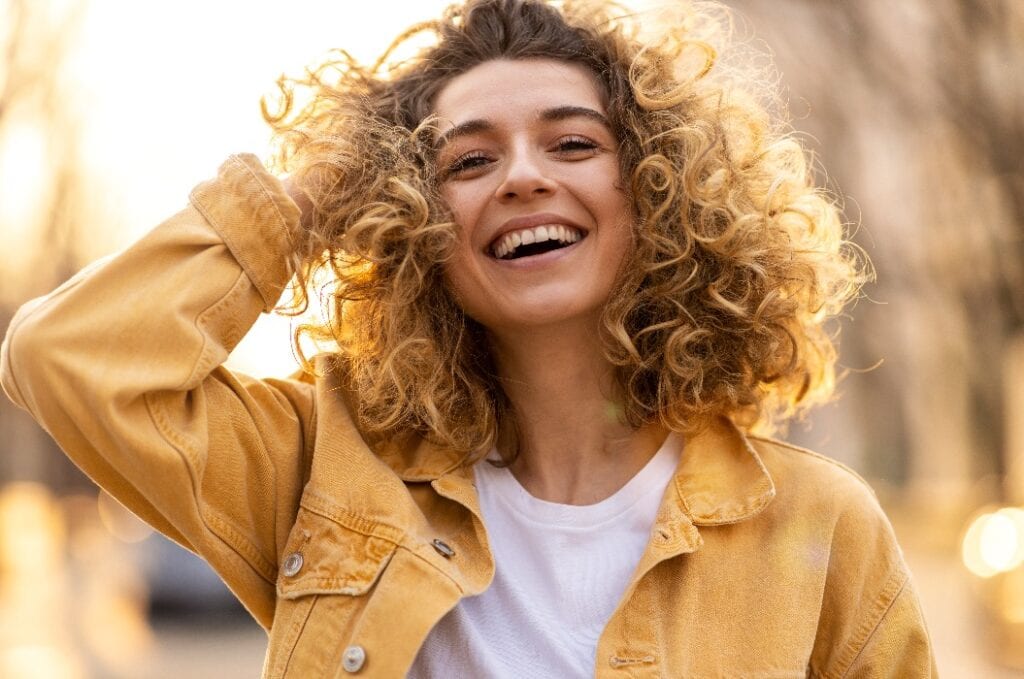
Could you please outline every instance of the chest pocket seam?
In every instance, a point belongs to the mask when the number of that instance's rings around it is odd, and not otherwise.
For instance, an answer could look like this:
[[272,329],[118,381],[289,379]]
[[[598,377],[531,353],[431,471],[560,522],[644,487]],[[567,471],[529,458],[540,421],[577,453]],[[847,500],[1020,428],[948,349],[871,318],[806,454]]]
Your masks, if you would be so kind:
[[368,532],[357,530],[302,503],[285,546],[283,559],[298,555],[302,562],[297,572],[290,576],[280,571],[277,581],[278,597],[290,599],[319,594],[340,594],[354,596],[364,594],[370,590],[390,561],[397,547],[397,541],[380,535],[376,531]]

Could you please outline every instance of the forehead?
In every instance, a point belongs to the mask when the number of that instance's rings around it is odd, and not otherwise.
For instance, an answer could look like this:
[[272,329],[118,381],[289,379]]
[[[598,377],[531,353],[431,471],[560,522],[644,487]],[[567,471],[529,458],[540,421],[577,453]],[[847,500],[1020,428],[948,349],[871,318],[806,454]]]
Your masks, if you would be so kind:
[[435,101],[435,114],[439,117],[440,132],[467,120],[478,119],[498,121],[527,117],[536,118],[541,111],[560,106],[579,106],[605,113],[604,98],[595,76],[584,66],[563,61],[543,59],[523,60],[494,60],[483,63],[455,77],[442,88]]

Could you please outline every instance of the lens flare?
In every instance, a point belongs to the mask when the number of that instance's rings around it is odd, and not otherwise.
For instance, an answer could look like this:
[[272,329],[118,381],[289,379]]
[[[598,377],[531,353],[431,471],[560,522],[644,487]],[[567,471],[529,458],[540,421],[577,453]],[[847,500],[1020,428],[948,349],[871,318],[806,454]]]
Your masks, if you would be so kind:
[[996,511],[983,513],[972,522],[966,532],[962,544],[962,558],[965,565],[971,572],[980,577],[986,578],[1013,570],[1024,563],[1024,509],[1008,507]]

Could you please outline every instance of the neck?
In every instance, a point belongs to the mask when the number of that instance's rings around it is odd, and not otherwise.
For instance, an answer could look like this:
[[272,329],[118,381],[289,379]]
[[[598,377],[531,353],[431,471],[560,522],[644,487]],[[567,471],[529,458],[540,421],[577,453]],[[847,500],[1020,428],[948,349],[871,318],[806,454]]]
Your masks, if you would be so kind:
[[603,355],[596,323],[518,330],[513,334],[490,333],[502,387],[514,408],[519,438],[519,455],[509,468],[527,491],[540,499],[567,504],[592,504],[610,496],[627,482],[648,462],[664,441],[667,431],[658,425],[650,425],[635,429],[624,421],[621,391],[614,376],[614,368]]

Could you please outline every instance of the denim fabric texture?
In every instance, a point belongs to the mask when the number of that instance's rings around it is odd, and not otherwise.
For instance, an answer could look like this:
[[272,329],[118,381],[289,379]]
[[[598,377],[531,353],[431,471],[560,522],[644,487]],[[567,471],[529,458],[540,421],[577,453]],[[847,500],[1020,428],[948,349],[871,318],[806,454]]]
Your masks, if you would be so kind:
[[[208,561],[270,636],[264,678],[403,677],[428,632],[457,601],[487,589],[495,568],[465,455],[414,437],[371,438],[362,434],[354,417],[356,399],[337,371],[291,379],[253,379],[220,366],[260,314],[273,308],[287,282],[288,232],[297,227],[299,212],[282,187],[252,155],[229,157],[215,178],[193,189],[190,205],[123,252],[87,268],[50,294],[23,306],[12,322],[2,348],[2,385],[9,397],[30,412],[89,476],[144,520]],[[930,642],[912,582],[888,521],[865,481],[839,463],[780,442],[746,435],[724,419],[688,440],[637,570],[598,642],[596,676],[721,678],[874,677],[936,677]]]

